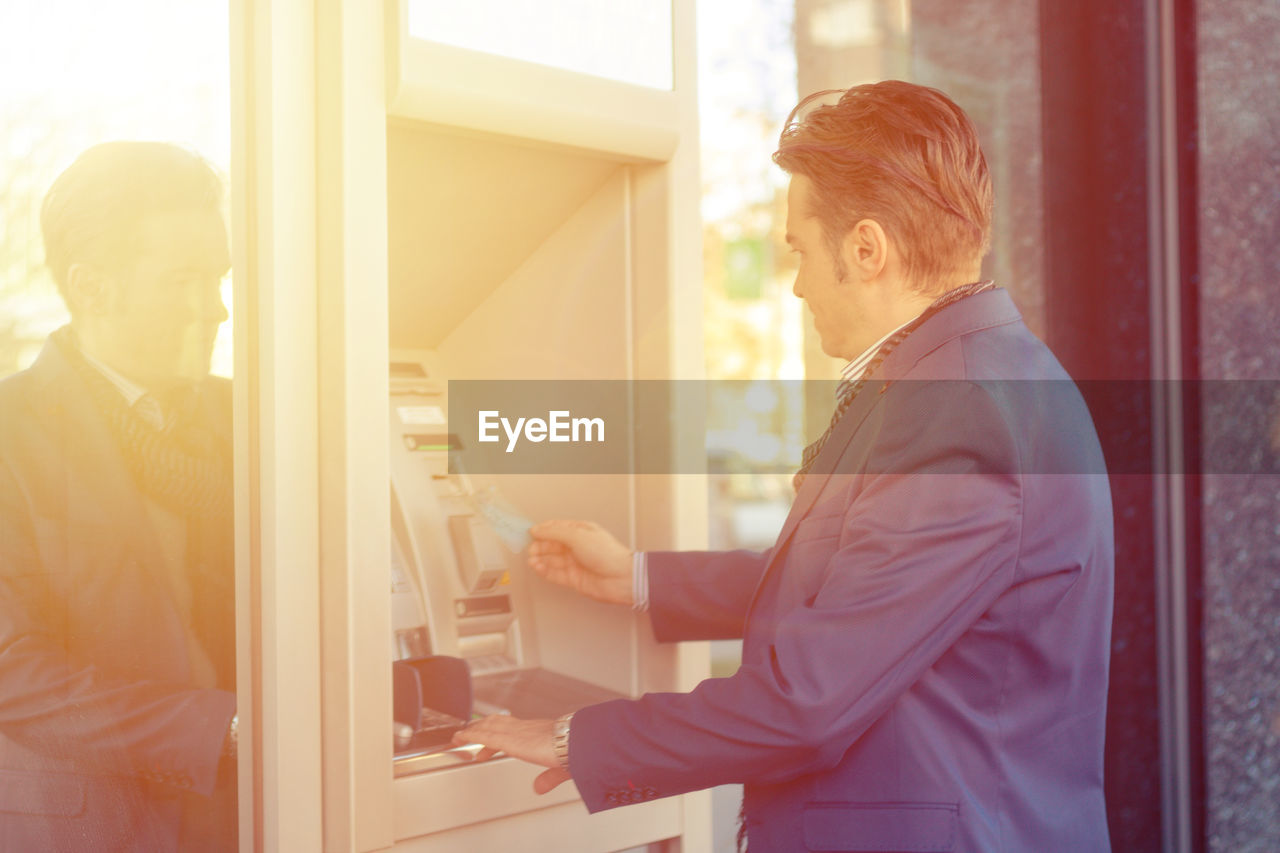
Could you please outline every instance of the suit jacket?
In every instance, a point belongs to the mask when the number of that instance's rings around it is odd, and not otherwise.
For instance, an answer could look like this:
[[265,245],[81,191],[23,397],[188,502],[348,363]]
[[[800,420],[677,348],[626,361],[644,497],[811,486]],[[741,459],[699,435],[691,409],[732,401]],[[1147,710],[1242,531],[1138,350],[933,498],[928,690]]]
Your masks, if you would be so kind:
[[[184,792],[213,792],[224,734],[235,709],[234,693],[221,689],[197,689],[191,685],[184,626],[163,575],[162,556],[145,505],[105,419],[88,400],[83,383],[58,346],[50,342],[32,368],[0,382],[0,849],[40,851],[176,851]],[[228,383],[211,380],[200,415],[230,433],[230,397]]]
[[570,771],[590,811],[727,783],[743,782],[746,825],[752,851],[1107,851],[1102,764],[1113,579],[1113,539],[1109,486],[1093,424],[1079,394],[1051,353],[1025,327],[1006,292],[996,289],[961,300],[935,314],[901,343],[846,412],[801,488],[776,544],[767,553],[650,553],[651,620],[659,640],[743,637],[743,665],[732,677],[706,680],[689,694],[656,694],[584,708],[573,719],[569,744]]

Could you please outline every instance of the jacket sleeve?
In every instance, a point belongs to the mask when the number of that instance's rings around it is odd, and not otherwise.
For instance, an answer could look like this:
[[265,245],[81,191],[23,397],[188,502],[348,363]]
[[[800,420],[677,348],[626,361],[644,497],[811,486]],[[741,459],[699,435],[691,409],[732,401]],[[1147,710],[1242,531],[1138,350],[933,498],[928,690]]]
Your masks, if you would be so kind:
[[649,574],[650,616],[656,638],[664,642],[742,638],[747,609],[770,554],[740,550],[727,552],[648,552],[645,556]]
[[[733,782],[778,783],[835,766],[853,743],[961,637],[1011,584],[1021,532],[1021,492],[1015,445],[1001,415],[982,390],[962,383],[944,383],[940,391],[886,414],[864,473],[862,487],[843,512],[841,535],[822,571],[820,585],[798,605],[780,613],[763,641],[768,647],[730,677],[705,680],[689,694],[654,694],[587,707],[574,715],[569,744],[570,772],[589,810],[595,811],[638,800],[666,796]],[[770,571],[787,571],[785,560]]]
[[56,568],[42,565],[25,504],[10,472],[0,463],[0,734],[28,750],[72,761],[90,771],[138,776],[207,794],[213,790],[225,733],[235,710],[235,695],[223,690],[191,688],[104,669],[69,655],[63,638],[66,604],[56,592]]

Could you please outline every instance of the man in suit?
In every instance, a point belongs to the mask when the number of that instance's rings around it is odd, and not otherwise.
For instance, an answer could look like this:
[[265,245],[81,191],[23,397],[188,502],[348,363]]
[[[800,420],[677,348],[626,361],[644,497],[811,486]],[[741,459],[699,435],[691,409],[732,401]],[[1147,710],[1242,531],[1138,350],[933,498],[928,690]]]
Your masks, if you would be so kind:
[[31,851],[234,850],[236,845],[234,643],[229,382],[208,377],[214,335],[227,316],[219,288],[229,264],[220,179],[203,158],[163,143],[121,142],[99,145],[84,153],[52,184],[40,214],[48,265],[71,314],[71,322],[50,337],[34,366],[0,383],[0,849]]
[[554,722],[488,718],[459,736],[547,767],[534,784],[540,792],[572,777],[590,811],[733,782],[743,782],[745,828],[751,850],[1099,851],[1109,848],[1103,797],[1102,756],[1113,577],[1112,510],[1100,449],[1085,404],[1054,357],[1025,327],[1006,292],[977,279],[989,238],[992,189],[974,128],[961,110],[940,92],[895,80],[850,88],[832,105],[803,101],[783,132],[775,161],[790,174],[787,240],[800,257],[794,292],[809,304],[825,353],[847,361],[831,426],[805,453],[793,508],[773,548],[758,553],[634,553],[589,522],[550,521],[536,527],[530,562],[544,576],[599,599],[646,608],[659,640],[743,637],[742,666],[732,677],[706,680],[689,694],[654,694],[592,706]]

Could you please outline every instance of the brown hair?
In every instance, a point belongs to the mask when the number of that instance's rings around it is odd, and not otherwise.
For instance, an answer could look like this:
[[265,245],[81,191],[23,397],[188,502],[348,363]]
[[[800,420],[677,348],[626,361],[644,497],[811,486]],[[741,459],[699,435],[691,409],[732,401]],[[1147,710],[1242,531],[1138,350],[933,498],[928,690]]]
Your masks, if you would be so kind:
[[116,141],[99,144],[83,152],[53,183],[43,201],[40,218],[47,265],[65,299],[67,271],[73,263],[88,262],[118,271],[131,263],[137,250],[138,228],[142,219],[149,215],[193,207],[220,208],[223,198],[223,182],[211,165],[198,154],[170,143],[143,141]]
[[[893,80],[816,93],[803,99],[789,116],[772,159],[788,173],[805,175],[812,181],[816,212],[832,245],[841,278],[845,273],[838,249],[845,234],[862,218],[877,221],[894,242],[903,260],[905,275],[913,287],[923,290],[960,282],[946,281],[979,263],[989,247],[993,188],[973,123],[958,106],[939,90],[901,81]],[[818,104],[821,98],[840,92],[837,104]]]

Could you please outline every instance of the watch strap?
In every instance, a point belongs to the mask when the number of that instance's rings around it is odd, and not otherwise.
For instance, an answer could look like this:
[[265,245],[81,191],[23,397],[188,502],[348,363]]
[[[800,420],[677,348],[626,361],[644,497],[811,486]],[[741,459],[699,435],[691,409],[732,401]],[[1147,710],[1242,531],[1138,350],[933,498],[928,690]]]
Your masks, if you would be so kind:
[[569,765],[569,740],[570,724],[573,714],[569,713],[557,718],[553,724],[553,751],[561,768],[568,769]]

